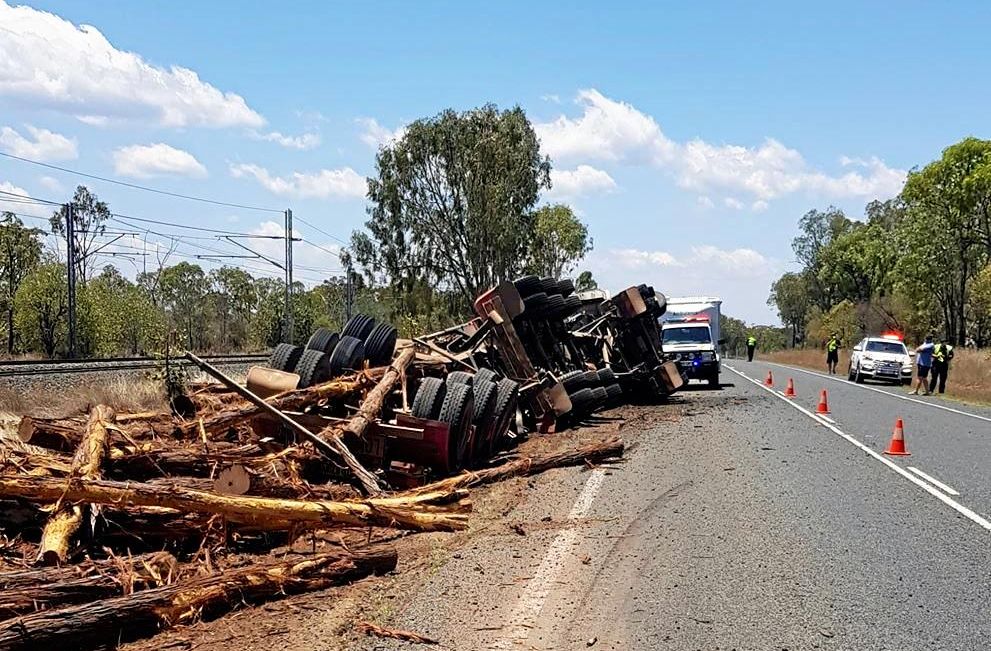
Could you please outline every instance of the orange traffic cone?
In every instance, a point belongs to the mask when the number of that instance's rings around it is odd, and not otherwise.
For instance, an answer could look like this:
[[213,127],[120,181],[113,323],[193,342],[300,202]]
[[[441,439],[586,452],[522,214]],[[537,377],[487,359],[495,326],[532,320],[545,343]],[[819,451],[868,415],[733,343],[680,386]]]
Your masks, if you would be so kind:
[[764,384],[768,387],[772,387],[774,386],[773,377],[771,371],[769,370],[766,378]]
[[892,436],[888,448],[883,454],[897,456],[907,456],[912,454],[906,450],[904,438],[904,430],[902,418],[897,418]]
[[817,406],[816,411],[817,414],[829,414],[830,412],[828,405],[828,400],[827,391],[823,389],[820,396],[820,400]]
[[793,380],[792,378],[789,378],[784,394],[785,397],[792,398],[796,396]]

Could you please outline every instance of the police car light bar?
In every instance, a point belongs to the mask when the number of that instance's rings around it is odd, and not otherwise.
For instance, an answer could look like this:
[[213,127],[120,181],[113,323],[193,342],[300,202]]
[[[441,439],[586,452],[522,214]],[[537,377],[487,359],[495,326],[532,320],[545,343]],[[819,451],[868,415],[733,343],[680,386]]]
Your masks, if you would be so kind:
[[882,338],[890,340],[901,341],[905,340],[902,334],[895,331],[889,331],[882,334]]

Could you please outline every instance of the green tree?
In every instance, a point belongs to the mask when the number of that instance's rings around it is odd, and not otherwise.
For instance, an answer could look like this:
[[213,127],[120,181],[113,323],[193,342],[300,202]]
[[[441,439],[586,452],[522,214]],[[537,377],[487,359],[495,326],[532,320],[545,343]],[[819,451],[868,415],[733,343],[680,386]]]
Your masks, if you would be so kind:
[[15,296],[15,325],[28,350],[42,350],[47,357],[53,357],[65,338],[68,303],[67,281],[64,267],[56,262],[47,262],[31,270],[23,279]]
[[537,210],[534,216],[534,229],[530,244],[530,260],[527,270],[538,275],[559,278],[572,270],[576,262],[592,249],[592,241],[588,234],[588,229],[574,214],[569,206],[562,204],[546,205]]
[[7,340],[7,353],[13,354],[15,346],[15,297],[20,286],[24,279],[40,263],[42,247],[41,237],[43,233],[42,229],[26,228],[13,212],[4,212],[0,221],[0,281],[3,293],[3,308],[6,312]]
[[368,179],[369,219],[365,225],[369,233],[356,232],[351,239],[355,258],[371,277],[382,276],[400,301],[397,310],[410,312],[418,308],[406,299],[418,287],[451,289],[465,305],[480,292],[497,281],[517,275],[526,260],[535,217],[533,211],[542,189],[550,187],[550,162],[540,155],[538,139],[522,108],[500,111],[493,104],[461,113],[450,110],[412,123],[400,140],[379,150],[376,159],[376,177]]
[[254,279],[245,271],[233,267],[225,266],[209,272],[210,297],[218,331],[218,348],[226,351],[243,349],[247,343],[249,322],[258,300]]
[[[96,194],[92,193],[85,186],[79,185],[76,190],[71,202],[74,228],[76,271],[80,283],[85,285],[90,267],[91,255],[95,251],[98,237],[104,234],[106,227],[105,223],[111,216],[110,210],[107,204],[99,200]],[[50,217],[51,232],[59,236],[64,240],[67,238],[66,219],[67,206],[62,206]]]
[[796,346],[800,331],[803,332],[811,305],[806,276],[799,273],[787,273],[772,284],[771,292],[766,304],[777,307],[779,317],[784,325],[791,328],[791,338],[792,346]]
[[126,354],[136,355],[161,348],[165,335],[165,316],[153,303],[145,290],[126,279],[115,266],[107,265],[100,274],[92,279],[79,293],[79,331],[84,350],[89,354],[103,356]]
[[182,262],[164,269],[159,273],[158,288],[161,304],[167,311],[173,328],[183,333],[186,345],[191,350],[202,349],[205,342],[206,326],[205,322],[206,310],[206,297],[209,287],[205,273],[199,266],[188,262]]
[[799,222],[800,235],[793,240],[792,246],[796,259],[803,267],[811,302],[824,312],[829,310],[838,300],[836,290],[830,283],[830,278],[822,276],[823,256],[832,241],[851,230],[852,222],[837,208],[831,206],[824,211],[812,210],[806,213]]
[[576,291],[581,292],[593,290],[598,288],[598,284],[595,280],[591,271],[586,270],[580,273],[577,278],[575,283],[576,287]]

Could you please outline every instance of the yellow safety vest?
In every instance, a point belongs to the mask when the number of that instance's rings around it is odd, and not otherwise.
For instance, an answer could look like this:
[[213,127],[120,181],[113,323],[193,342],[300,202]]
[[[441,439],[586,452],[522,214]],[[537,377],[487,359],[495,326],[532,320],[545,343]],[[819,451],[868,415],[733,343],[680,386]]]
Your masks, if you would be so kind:
[[947,348],[945,344],[937,344],[933,350],[933,356],[936,362],[942,363],[946,361]]
[[829,352],[834,352],[838,349],[838,344],[837,340],[833,339],[832,339],[828,341],[827,347]]
[[748,338],[747,343],[748,346],[756,346],[757,341],[755,337],[754,339],[752,336]]

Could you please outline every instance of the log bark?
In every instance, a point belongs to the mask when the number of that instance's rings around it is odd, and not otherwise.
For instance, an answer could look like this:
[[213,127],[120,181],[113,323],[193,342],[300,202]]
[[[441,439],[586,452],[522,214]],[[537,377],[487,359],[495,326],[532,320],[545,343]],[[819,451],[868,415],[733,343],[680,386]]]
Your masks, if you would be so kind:
[[102,644],[116,645],[118,641],[153,633],[157,628],[194,621],[202,616],[216,616],[243,603],[255,603],[291,594],[322,589],[359,579],[374,573],[384,573],[395,569],[397,558],[396,548],[386,545],[374,545],[353,552],[337,551],[299,558],[271,560],[209,576],[191,579],[125,596],[26,615],[0,623],[0,648],[13,651],[22,649],[89,648]]
[[357,526],[378,526],[420,531],[452,531],[467,528],[467,513],[472,509],[466,491],[440,492],[420,492],[413,496],[406,496],[348,501],[302,500],[220,495],[186,488],[101,480],[14,477],[0,477],[0,496],[21,498],[33,501],[52,502],[63,500],[96,504],[113,504],[117,506],[145,506],[171,508],[183,512],[214,513],[235,522],[263,525],[272,521],[291,522],[327,526],[341,524]]
[[233,495],[244,495],[292,499],[315,499],[337,501],[355,499],[361,496],[351,485],[341,484],[314,485],[304,481],[295,481],[260,472],[244,465],[237,464],[229,467],[238,473],[243,472],[247,474],[247,487],[242,493],[221,485],[226,478],[222,470],[215,479],[203,477],[164,477],[148,480],[149,484],[163,486],[174,486],[209,492]]
[[17,434],[20,441],[44,448],[64,452],[72,452],[78,447],[85,424],[71,419],[58,419],[24,416],[18,425]]
[[[400,353],[373,389],[368,392],[357,411],[343,428],[343,432],[349,433],[361,438],[370,423],[380,416],[384,402],[402,376],[415,356],[415,350],[411,346]],[[337,426],[332,426],[321,433],[325,436],[340,436],[341,430],[337,430]]]
[[0,620],[27,613],[128,594],[134,591],[169,584],[176,571],[177,561],[170,553],[159,552],[131,557],[88,562],[80,565],[19,571],[0,574]]
[[210,442],[205,446],[198,444],[188,444],[184,447],[157,443],[113,449],[109,459],[105,465],[107,477],[117,479],[145,480],[157,477],[179,476],[208,477],[214,476],[218,470],[232,463],[238,463],[260,472],[276,473],[284,477],[295,476],[296,469],[305,470],[325,463],[325,457],[298,447],[290,447],[275,451],[271,451],[256,444],[239,445],[222,442]]
[[[316,386],[280,394],[270,397],[266,401],[280,411],[300,411],[306,407],[327,400],[345,398],[358,392],[367,385],[362,375],[340,378]],[[261,407],[250,405],[236,407],[209,417],[184,423],[177,428],[178,435],[185,437],[196,437],[200,431],[200,422],[206,434],[214,434],[227,431],[236,426],[267,415]]]
[[617,436],[601,441],[589,443],[567,451],[521,458],[496,467],[469,472],[435,482],[398,494],[400,496],[412,496],[424,493],[440,493],[488,484],[518,476],[525,476],[537,474],[553,468],[593,463],[622,456],[624,449],[624,442]]
[[[106,455],[108,447],[108,426],[113,426],[115,411],[106,405],[98,405],[91,412],[85,433],[73,459],[70,477],[88,480],[99,479],[101,475],[101,466]],[[66,561],[73,536],[79,529],[90,508],[85,504],[60,504],[52,514],[43,531],[39,551],[38,560],[47,565],[61,564]]]

